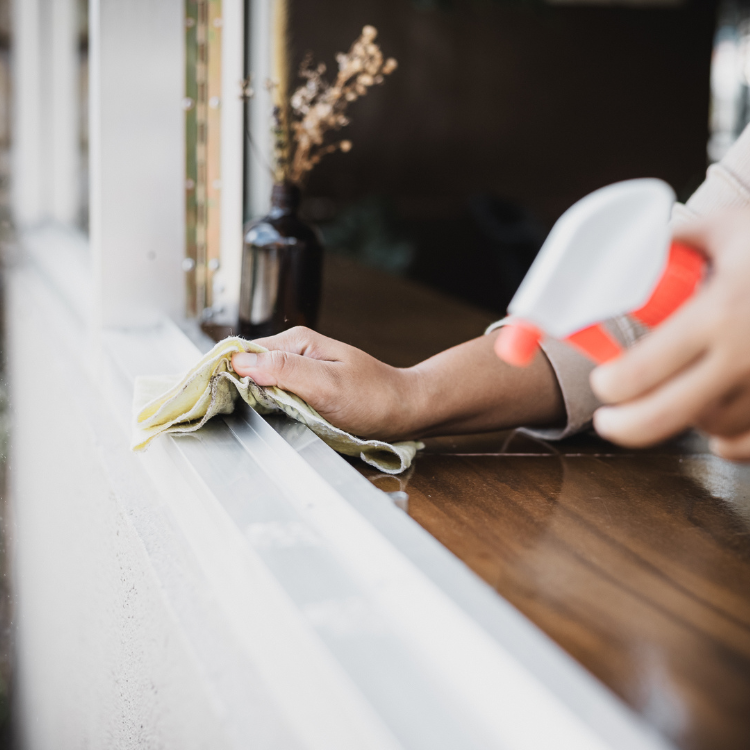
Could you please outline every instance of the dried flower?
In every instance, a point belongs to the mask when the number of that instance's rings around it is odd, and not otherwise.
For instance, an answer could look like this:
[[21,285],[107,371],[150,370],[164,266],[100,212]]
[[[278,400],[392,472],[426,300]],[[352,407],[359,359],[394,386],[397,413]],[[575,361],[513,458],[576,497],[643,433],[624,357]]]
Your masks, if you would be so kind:
[[[347,52],[335,55],[339,71],[332,85],[323,77],[327,68],[323,62],[314,67],[310,55],[305,57],[300,67],[299,76],[305,82],[295,90],[288,99],[289,115],[285,113],[286,107],[278,99],[274,114],[274,134],[277,145],[276,176],[296,184],[301,184],[311,169],[327,154],[337,150],[348,152],[352,147],[351,141],[345,140],[334,143],[324,143],[328,134],[348,125],[350,121],[345,112],[350,103],[365,95],[371,86],[380,84],[398,67],[394,58],[384,59],[379,46],[374,42],[378,31],[368,24]],[[291,144],[285,137],[289,131]]]

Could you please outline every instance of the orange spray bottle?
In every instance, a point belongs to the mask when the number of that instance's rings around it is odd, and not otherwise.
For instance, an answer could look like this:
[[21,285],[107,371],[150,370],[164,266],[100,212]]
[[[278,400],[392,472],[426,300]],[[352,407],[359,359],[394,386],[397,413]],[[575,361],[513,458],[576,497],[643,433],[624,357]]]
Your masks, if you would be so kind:
[[511,319],[500,331],[494,348],[499,357],[512,365],[525,366],[530,363],[543,336],[549,336],[566,342],[600,364],[620,355],[622,347],[606,328],[603,321],[627,313],[649,328],[658,325],[693,295],[705,275],[706,259],[693,248],[670,241],[669,219],[675,198],[672,188],[658,179],[638,179],[613,184],[589,194],[566,211],[556,223],[507,309]]

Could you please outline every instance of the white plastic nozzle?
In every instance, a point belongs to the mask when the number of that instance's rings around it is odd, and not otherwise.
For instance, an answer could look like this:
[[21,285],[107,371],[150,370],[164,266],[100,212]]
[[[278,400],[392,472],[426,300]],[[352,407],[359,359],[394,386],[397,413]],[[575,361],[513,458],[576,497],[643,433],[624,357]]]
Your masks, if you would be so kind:
[[550,336],[562,339],[583,328],[641,307],[645,303],[666,266],[670,240],[669,218],[676,197],[670,186],[658,179],[637,179],[614,184],[593,192],[572,206],[557,221],[527,275],[510,303],[509,313],[533,324]]

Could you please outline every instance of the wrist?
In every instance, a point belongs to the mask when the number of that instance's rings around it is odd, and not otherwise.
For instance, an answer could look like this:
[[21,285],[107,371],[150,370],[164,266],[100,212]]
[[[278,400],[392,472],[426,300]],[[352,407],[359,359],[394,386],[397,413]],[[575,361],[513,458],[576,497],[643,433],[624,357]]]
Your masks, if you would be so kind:
[[393,368],[390,406],[385,411],[382,429],[383,434],[388,436],[388,440],[405,440],[418,437],[425,426],[428,410],[423,373],[416,367],[407,368]]

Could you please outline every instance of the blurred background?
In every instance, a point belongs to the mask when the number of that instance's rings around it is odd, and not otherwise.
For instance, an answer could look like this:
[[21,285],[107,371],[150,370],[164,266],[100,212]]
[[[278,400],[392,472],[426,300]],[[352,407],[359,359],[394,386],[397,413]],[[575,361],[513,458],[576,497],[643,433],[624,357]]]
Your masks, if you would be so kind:
[[[693,0],[622,7],[607,3],[551,3],[492,0],[371,0],[354,4],[339,0],[294,4],[292,41],[298,59],[309,49],[331,66],[335,53],[355,37],[364,20],[377,26],[383,51],[399,60],[399,71],[352,108],[353,121],[347,133],[355,146],[350,153],[330,156],[312,173],[306,209],[310,218],[322,224],[327,243],[369,262],[406,275],[501,314],[550,227],[567,207],[590,191],[617,180],[646,176],[664,178],[684,200],[703,179],[708,157],[718,159],[747,121],[746,12],[743,4]],[[715,58],[713,106],[711,102],[711,56]]]
[[[399,67],[383,87],[376,87],[351,109],[352,123],[344,133],[354,146],[351,152],[329,155],[312,174],[302,208],[304,216],[319,227],[328,250],[382,270],[410,278],[500,315],[557,217],[584,194],[613,181],[650,175],[668,181],[683,200],[701,183],[708,163],[720,159],[750,119],[750,0],[645,0],[630,3],[511,0],[298,0],[291,4],[291,38],[296,67],[308,51],[333,68],[337,51],[346,50],[365,23],[375,25],[384,54],[397,58]],[[0,235],[4,249],[12,246],[14,218],[9,208],[11,150],[21,127],[13,118],[14,29],[25,0],[0,0]],[[70,204],[79,229],[88,232],[88,17],[86,0],[78,0],[76,107],[79,179]],[[0,723],[0,742],[7,742],[11,610],[8,589],[0,586]],[[58,95],[50,72],[39,108]],[[56,0],[39,0],[40,14],[55,14]],[[5,457],[5,421],[0,419],[1,449]],[[255,155],[247,148],[245,158],[250,171]],[[56,156],[51,153],[39,155],[43,164]],[[34,221],[46,220],[42,210]]]
[[[343,134],[355,145],[351,152],[329,155],[312,173],[303,208],[304,217],[320,226],[327,248],[388,271],[401,274],[501,314],[552,224],[567,207],[587,193],[612,181],[650,175],[668,181],[683,201],[702,181],[707,164],[720,158],[750,118],[750,3],[745,0],[646,0],[618,3],[596,0],[361,0],[355,4],[341,0],[292,1],[290,15],[294,69],[308,52],[334,69],[336,52],[346,50],[366,22],[376,26],[384,53],[399,60],[398,72],[351,107],[352,123]],[[75,209],[79,226],[88,229],[88,17],[86,0],[77,0],[79,83],[77,93],[80,186]],[[0,0],[0,162],[3,190],[7,191],[12,122],[12,1]],[[259,166],[251,148],[247,148],[248,171]],[[54,13],[54,0],[40,3],[42,13]],[[248,200],[245,218],[253,218]]]

